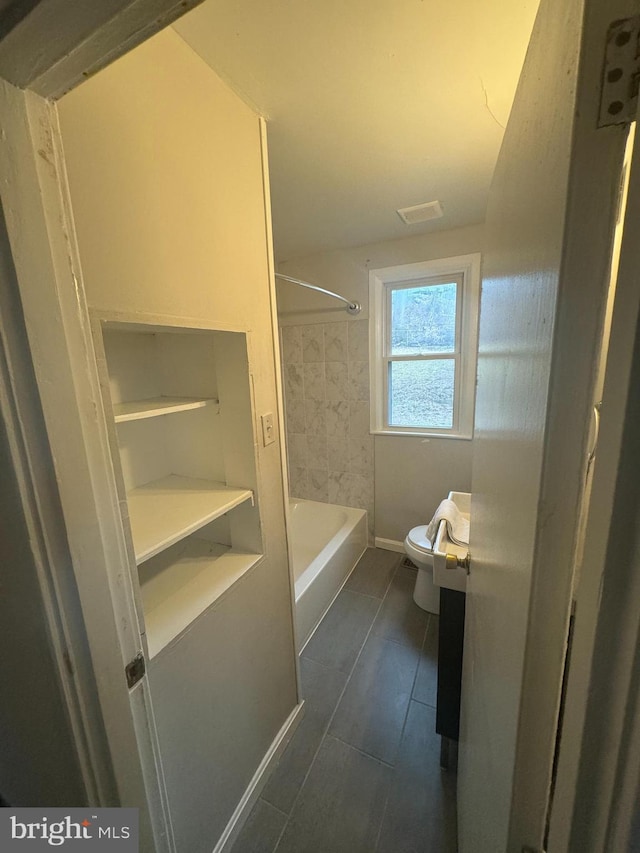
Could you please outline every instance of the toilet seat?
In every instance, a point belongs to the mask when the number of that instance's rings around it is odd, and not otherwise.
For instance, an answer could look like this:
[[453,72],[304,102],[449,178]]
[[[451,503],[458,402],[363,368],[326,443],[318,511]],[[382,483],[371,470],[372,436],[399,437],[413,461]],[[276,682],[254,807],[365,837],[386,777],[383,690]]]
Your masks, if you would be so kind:
[[427,525],[422,525],[411,529],[407,536],[409,543],[418,551],[430,555],[433,553],[433,547],[431,541],[426,537]]

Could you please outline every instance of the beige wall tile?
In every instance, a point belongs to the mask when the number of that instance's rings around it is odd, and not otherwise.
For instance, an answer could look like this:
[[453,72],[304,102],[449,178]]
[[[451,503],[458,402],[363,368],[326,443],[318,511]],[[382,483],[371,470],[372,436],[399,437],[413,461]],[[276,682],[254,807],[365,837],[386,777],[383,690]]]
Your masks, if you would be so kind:
[[328,400],[348,400],[348,366],[346,362],[328,362],[325,364],[326,384],[326,395]]
[[306,401],[313,400],[326,400],[325,372],[325,367],[324,363],[304,363],[304,398]]
[[307,492],[307,485],[308,481],[306,468],[292,468],[289,469],[289,484],[291,497],[304,498]]
[[327,453],[327,439],[326,435],[311,435],[307,437],[307,466],[311,469],[323,469],[326,471],[328,466]]
[[328,473],[326,469],[315,469],[309,468],[308,475],[307,490],[306,492],[308,499],[324,502],[328,502]]
[[309,325],[303,327],[302,332],[303,362],[324,362],[324,329],[323,325]]
[[303,364],[291,363],[283,366],[285,396],[288,402],[300,401],[304,401],[304,390],[303,383],[304,379]]
[[327,462],[329,471],[338,472],[345,472],[349,470],[349,445],[348,440],[342,437],[329,437],[327,440]]
[[342,362],[348,360],[348,333],[347,328],[350,324],[347,322],[324,324],[325,361],[330,362]]
[[327,403],[326,418],[326,433],[328,437],[336,437],[347,438],[349,433],[349,406],[348,402],[342,401],[335,402],[331,401]]
[[291,433],[288,439],[288,452],[289,464],[291,468],[307,468],[307,440],[306,435]]
[[292,401],[286,400],[286,425],[288,433],[305,433],[306,429],[305,422],[305,405],[303,401]]
[[305,413],[306,432],[310,435],[327,435],[327,403],[323,400],[306,400],[304,405]]
[[368,362],[349,362],[348,368],[349,374],[348,387],[349,399],[356,401],[369,401],[369,366]]
[[302,326],[289,326],[281,328],[282,351],[283,361],[285,364],[302,362]]
[[348,355],[349,361],[369,361],[369,335],[368,337],[369,324],[368,320],[356,320],[348,324]]

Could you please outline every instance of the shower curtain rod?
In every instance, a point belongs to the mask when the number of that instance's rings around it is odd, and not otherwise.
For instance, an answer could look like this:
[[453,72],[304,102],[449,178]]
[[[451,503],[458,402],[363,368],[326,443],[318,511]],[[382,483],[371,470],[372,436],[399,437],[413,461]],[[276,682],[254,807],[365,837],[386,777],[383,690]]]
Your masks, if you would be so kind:
[[340,295],[329,290],[296,278],[285,275],[279,273],[275,273],[275,277],[324,294],[339,300],[346,304],[346,311],[350,314],[355,315],[360,313],[362,305],[358,302],[353,302]]

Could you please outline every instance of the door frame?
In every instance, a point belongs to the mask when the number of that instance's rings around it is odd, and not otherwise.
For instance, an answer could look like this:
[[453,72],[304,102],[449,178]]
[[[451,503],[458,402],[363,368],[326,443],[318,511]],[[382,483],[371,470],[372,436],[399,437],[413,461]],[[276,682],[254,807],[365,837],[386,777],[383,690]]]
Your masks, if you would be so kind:
[[[52,551],[44,556],[49,581],[40,584],[60,680],[68,707],[89,801],[98,807],[140,803],[140,849],[172,852],[174,845],[152,708],[146,677],[129,691],[123,669],[143,648],[130,577],[114,474],[112,467],[69,194],[56,102],[61,96],[198,4],[199,0],[106,0],[71,15],[67,0],[41,0],[0,42],[0,182],[2,203],[28,344],[28,354],[8,327],[11,315],[3,298],[1,332],[9,364],[33,369],[36,387],[24,388],[21,396],[12,385],[10,371],[1,371],[0,388],[14,414],[13,464],[35,497],[29,521],[45,543],[60,537],[60,520],[36,511],[48,502],[42,478],[27,464],[40,450],[28,420],[22,420],[29,394],[39,396],[75,580],[75,596],[66,594],[62,570]],[[79,623],[89,653],[72,667],[64,652],[70,650],[68,626]],[[100,714],[91,713],[90,699],[97,697]],[[94,696],[87,696],[88,685],[95,685]]]
[[601,420],[585,534],[581,572],[575,595],[575,620],[566,687],[565,711],[560,731],[555,791],[550,811],[548,853],[577,849],[589,853],[626,851],[639,792],[640,744],[640,682],[637,676],[640,650],[640,493],[637,482],[637,467],[640,456],[640,288],[638,284],[640,250],[636,224],[640,221],[640,142],[638,130],[638,110],[628,190],[602,398]]

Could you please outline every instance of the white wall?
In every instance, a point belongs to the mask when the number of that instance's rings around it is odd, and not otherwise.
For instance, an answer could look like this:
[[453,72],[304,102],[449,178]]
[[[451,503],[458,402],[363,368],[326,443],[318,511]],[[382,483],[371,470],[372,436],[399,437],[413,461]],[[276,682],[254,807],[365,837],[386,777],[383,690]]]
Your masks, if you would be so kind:
[[[289,326],[339,322],[354,323],[368,318],[368,270],[482,251],[484,229],[482,224],[459,229],[436,232],[296,259],[279,265],[278,271],[327,287],[363,305],[362,313],[353,319],[326,297],[285,282],[278,282],[278,315],[285,335]],[[374,436],[375,537],[401,541],[412,526],[427,523],[441,499],[450,490],[470,491],[472,440],[395,436]]]
[[[248,332],[256,412],[278,412],[269,283],[267,209],[262,170],[261,126],[258,118],[173,31],[167,29],[62,99],[60,116],[84,279],[90,308],[190,318],[212,327],[233,327]],[[294,644],[284,518],[284,499],[279,441],[267,447],[258,446],[257,488],[266,557],[206,614],[215,624],[216,642],[196,652],[204,657],[201,668],[191,656],[191,670],[177,668],[169,677],[154,657],[149,674],[178,848],[188,850],[211,850],[275,737],[297,703]]]

